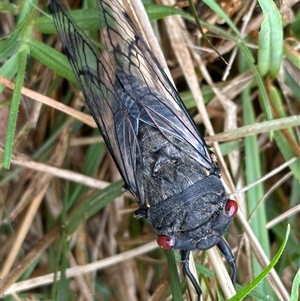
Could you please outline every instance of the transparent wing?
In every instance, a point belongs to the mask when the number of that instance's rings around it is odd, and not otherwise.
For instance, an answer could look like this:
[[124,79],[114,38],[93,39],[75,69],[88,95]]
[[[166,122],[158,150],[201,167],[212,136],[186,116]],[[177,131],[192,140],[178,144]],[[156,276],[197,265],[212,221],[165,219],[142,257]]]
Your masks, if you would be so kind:
[[186,145],[186,152],[203,166],[209,170],[213,168],[213,164],[204,140],[199,134],[194,124],[174,87],[160,66],[140,34],[121,5],[117,0],[103,1],[98,1],[99,15],[101,22],[101,43],[102,47],[100,51],[77,26],[58,0],[51,0],[51,7],[59,36],[79,84],[94,118],[128,188],[137,197],[139,204],[143,203],[144,197],[144,190],[140,187],[136,167],[137,158],[143,159],[139,144],[138,137],[139,123],[143,122],[157,129],[169,140],[170,136],[175,137]]

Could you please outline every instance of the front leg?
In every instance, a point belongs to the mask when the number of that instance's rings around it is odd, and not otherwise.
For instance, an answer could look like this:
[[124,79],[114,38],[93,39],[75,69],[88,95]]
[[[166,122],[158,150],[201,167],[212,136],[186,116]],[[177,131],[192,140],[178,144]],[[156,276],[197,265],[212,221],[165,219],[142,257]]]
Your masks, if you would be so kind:
[[231,268],[231,273],[230,277],[233,284],[235,287],[236,282],[236,278],[237,268],[234,256],[231,249],[228,244],[224,239],[222,236],[217,245],[217,246],[226,259],[229,264]]
[[202,292],[200,287],[197,281],[194,276],[191,272],[189,266],[189,259],[190,251],[188,250],[180,250],[181,257],[181,261],[183,269],[186,275],[189,279],[193,285],[198,295],[198,301],[200,301]]

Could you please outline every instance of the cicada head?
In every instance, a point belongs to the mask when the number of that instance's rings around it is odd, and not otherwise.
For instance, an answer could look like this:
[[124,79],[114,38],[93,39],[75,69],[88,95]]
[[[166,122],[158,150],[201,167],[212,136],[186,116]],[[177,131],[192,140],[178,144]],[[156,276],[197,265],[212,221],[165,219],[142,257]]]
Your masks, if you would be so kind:
[[150,207],[148,212],[150,220],[152,224],[159,234],[157,242],[160,247],[164,249],[195,250],[195,249],[206,250],[217,244],[237,211],[237,202],[230,200],[225,196],[225,190],[219,178],[212,175],[196,183],[181,193],[173,196],[154,207]]

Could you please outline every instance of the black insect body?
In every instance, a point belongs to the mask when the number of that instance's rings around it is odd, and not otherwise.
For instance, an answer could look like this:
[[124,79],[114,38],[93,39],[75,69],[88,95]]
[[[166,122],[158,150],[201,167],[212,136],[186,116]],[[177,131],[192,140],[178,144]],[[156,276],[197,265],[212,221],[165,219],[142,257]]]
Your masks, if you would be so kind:
[[236,203],[227,198],[220,177],[220,171],[216,164],[215,155],[208,150],[205,142],[198,132],[193,121],[189,115],[178,94],[120,3],[116,0],[98,1],[99,17],[101,25],[101,52],[97,49],[89,39],[77,26],[58,0],[51,0],[51,8],[59,36],[78,82],[93,116],[113,157],[127,188],[136,198],[139,208],[135,213],[136,218],[147,217],[159,235],[158,240],[159,246],[165,249],[181,249],[181,257],[184,270],[192,282],[200,297],[201,289],[190,272],[188,262],[190,250],[205,250],[217,245],[232,267],[231,281],[235,282],[236,266],[232,252],[222,236],[237,209]]

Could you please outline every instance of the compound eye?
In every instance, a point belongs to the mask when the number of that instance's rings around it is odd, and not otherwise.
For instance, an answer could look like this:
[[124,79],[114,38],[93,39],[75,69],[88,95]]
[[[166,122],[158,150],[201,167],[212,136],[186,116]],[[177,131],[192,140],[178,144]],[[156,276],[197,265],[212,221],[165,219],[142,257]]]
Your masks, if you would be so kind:
[[163,235],[160,235],[157,239],[157,243],[159,247],[165,250],[169,250],[172,249],[175,243],[174,239],[171,237]]
[[226,214],[230,217],[234,217],[236,214],[238,210],[238,205],[236,201],[232,200],[228,200],[228,201],[225,206],[225,210]]

